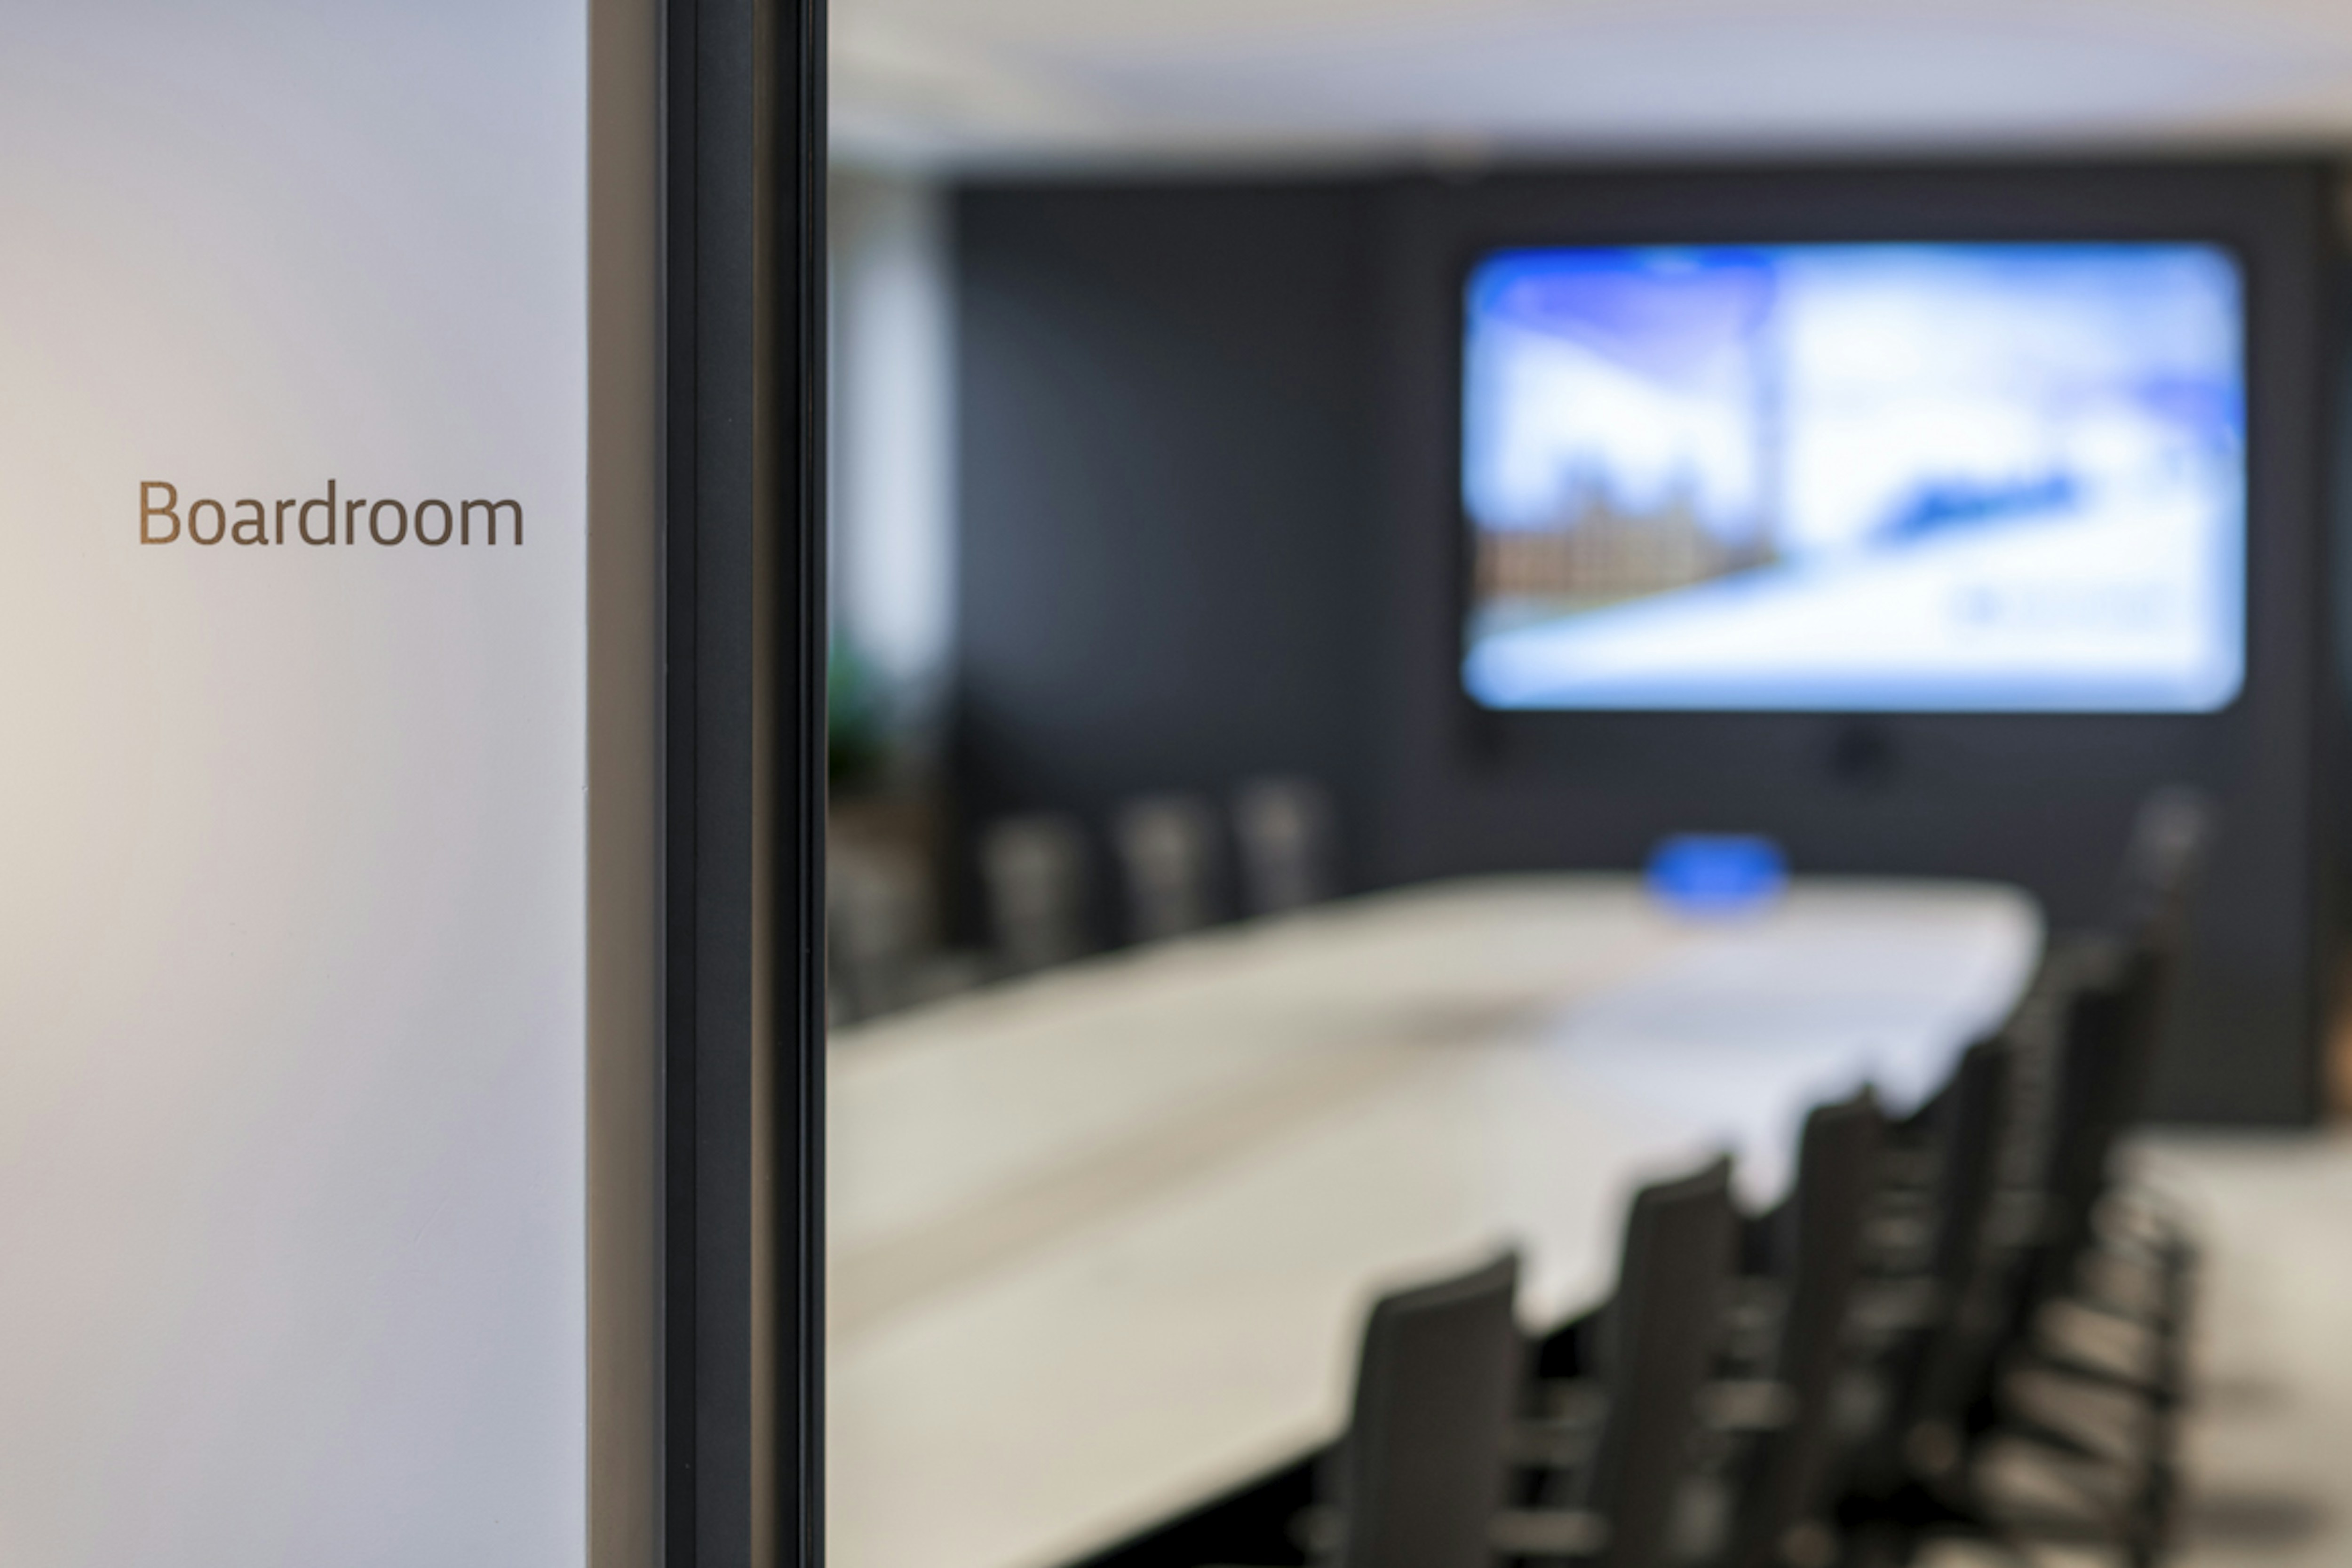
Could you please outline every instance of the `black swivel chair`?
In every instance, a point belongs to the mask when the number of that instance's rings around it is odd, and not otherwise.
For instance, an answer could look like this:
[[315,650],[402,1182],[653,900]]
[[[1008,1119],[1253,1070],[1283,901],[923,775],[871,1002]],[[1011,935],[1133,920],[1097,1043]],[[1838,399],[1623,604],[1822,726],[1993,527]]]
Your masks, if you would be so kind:
[[1256,915],[1281,913],[1332,898],[1338,888],[1334,805],[1328,790],[1309,778],[1275,776],[1249,780],[1234,793],[1233,819],[1246,910]]
[[[2084,1290],[2085,1268],[2115,1237],[2101,1234],[2101,1205],[2114,1190],[2112,1168],[2116,1145],[2140,1114],[2186,940],[2187,906],[2210,837],[2210,815],[2201,798],[2186,791],[2163,791],[2143,806],[2126,854],[2116,939],[2079,945],[2070,956],[2073,986],[2059,1049],[2054,1136],[2045,1167],[2047,1211],[2015,1305],[2021,1330],[2044,1305]],[[2138,1237],[2160,1278],[2158,1288],[2176,1291],[2193,1259],[2186,1233],[2159,1225]]]
[[1700,1449],[1702,1396],[1723,1347],[1727,1300],[1736,1252],[1737,1223],[1727,1158],[1691,1176],[1646,1187],[1636,1194],[1628,1216],[1615,1296],[1601,1311],[1556,1333],[1547,1342],[1538,1366],[1549,1376],[1538,1387],[1541,1415],[1522,1428],[1517,1454],[1535,1473],[1523,1493],[1538,1506],[1508,1511],[1498,1521],[1496,1540],[1510,1556],[1529,1563],[1580,1562],[1604,1568],[1653,1568],[1706,1553],[1710,1544],[1683,1539],[1678,1530],[1697,1517],[1685,1506]]
[[[2169,789],[2152,796],[2139,815],[2126,854],[2115,936],[2074,942],[2053,959],[2062,994],[2053,1043],[2051,1123],[2037,1167],[2036,1226],[2020,1248],[2003,1321],[2003,1353],[1983,1370],[1969,1423],[1973,1447],[2007,1437],[2110,1472],[2100,1510],[2127,1562],[2153,1563],[2168,1544],[2174,1498],[2178,1414],[2185,1397],[2184,1353],[2196,1252],[2186,1232],[2146,1202],[2129,1205],[2112,1171],[2117,1145],[2139,1113],[2184,944],[2187,905],[2210,836],[2210,813],[2201,796]],[[2025,1409],[2007,1394],[2006,1380],[2022,1371],[2137,1401],[2139,1441],[2121,1451]],[[2120,1321],[2138,1333],[2140,1365],[2120,1368],[2053,1340],[2045,1326],[2053,1311],[2069,1307]],[[2139,1209],[2137,1227],[2118,1222],[2119,1210]],[[2116,1290],[2118,1273],[2136,1278],[2137,1290]]]
[[1519,1264],[1514,1254],[1463,1277],[1384,1297],[1374,1306],[1363,1340],[1349,1430],[1328,1463],[1334,1528],[1328,1561],[1336,1568],[1485,1568],[1493,1561],[1489,1534],[1504,1497],[1506,1438],[1525,1382],[1525,1347],[1513,1313]]
[[982,831],[979,845],[980,867],[998,964],[1008,973],[1025,973],[1078,958],[1096,947],[1085,919],[1088,897],[1088,858],[1084,834],[1075,819],[1060,813],[1044,812],[998,819]]
[[1526,1383],[1526,1346],[1514,1315],[1520,1261],[1514,1252],[1465,1274],[1385,1295],[1373,1304],[1362,1338],[1349,1429],[1318,1466],[1317,1502],[1293,1520],[1292,1531],[1318,1568],[1490,1568],[1495,1556],[1488,1542],[1507,1479],[1505,1447]]
[[1215,923],[1222,916],[1218,889],[1219,832],[1214,814],[1205,798],[1178,792],[1128,800],[1113,816],[1112,837],[1121,868],[1129,939],[1139,943],[1180,937]]
[[1738,1499],[1722,1568],[1767,1568],[1826,1563],[1834,1554],[1833,1508],[1839,1415],[1849,1373],[1848,1326],[1860,1269],[1864,1227],[1876,1183],[1886,1123],[1874,1095],[1866,1089],[1850,1099],[1814,1109],[1803,1127],[1795,1189],[1781,1208],[1752,1224],[1779,1297],[1769,1352],[1755,1371],[1780,1398],[1748,1402],[1763,1407],[1738,1481]]
[[[2186,890],[2206,836],[2202,807],[2191,797],[2168,793],[2145,809],[2127,861],[2123,907],[2128,938],[2068,942],[2053,954],[2033,994],[2000,1041],[1975,1047],[1914,1133],[1932,1157],[1937,1180],[1899,1196],[1916,1206],[1934,1244],[1916,1279],[1932,1307],[1886,1359],[1888,1415],[1859,1459],[1843,1510],[1871,1550],[1902,1561],[1925,1535],[1948,1531],[1987,1537],[2014,1548],[2032,1536],[2091,1533],[2137,1564],[2157,1561],[2165,1539],[2171,1487],[2170,1448],[2189,1249],[2179,1234],[2161,1230],[2122,1247],[2110,1223],[2113,1150],[2137,1112],[2176,964]],[[2141,1396],[2150,1410],[2144,1452],[2120,1455],[2023,1408],[2008,1392],[2019,1370],[2045,1372]],[[2113,1484],[2074,1488],[2087,1520],[2030,1520],[1993,1505],[1979,1483],[1989,1446],[2003,1438],[2054,1459],[2120,1470]],[[2066,1302],[2123,1317],[2147,1331],[2157,1349],[2151,1370],[2128,1373],[2079,1361],[2040,1332],[2045,1312]],[[2095,1263],[2132,1251],[2154,1285],[2138,1307],[2105,1298],[2087,1280]]]
[[1875,1220],[1870,1278],[1856,1302],[1859,1327],[1874,1341],[1875,1415],[1849,1456],[1839,1510],[1848,1563],[1906,1562],[1924,1535],[1944,1530],[1989,1534],[1993,1528],[1955,1497],[1969,1456],[1965,1433],[1979,1368],[1998,1349],[2004,1271],[1994,1226],[2011,1133],[2012,1045],[1997,1036],[1970,1046],[1923,1124],[1930,1138],[1930,1177],[1923,1187],[1895,1189],[1894,1208]]

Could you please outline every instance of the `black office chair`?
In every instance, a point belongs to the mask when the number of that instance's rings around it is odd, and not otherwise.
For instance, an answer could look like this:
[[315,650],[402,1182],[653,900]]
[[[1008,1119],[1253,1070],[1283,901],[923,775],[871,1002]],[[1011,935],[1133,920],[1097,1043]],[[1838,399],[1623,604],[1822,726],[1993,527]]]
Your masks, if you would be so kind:
[[872,844],[836,837],[827,844],[826,946],[831,1017],[835,1024],[857,1022],[948,994],[971,982],[971,967],[942,950],[937,940],[933,902],[922,858],[904,845]]
[[1488,1536],[1503,1499],[1505,1441],[1525,1379],[1525,1348],[1513,1313],[1519,1264],[1515,1253],[1458,1279],[1387,1296],[1375,1304],[1364,1336],[1349,1429],[1329,1464],[1336,1535],[1329,1560],[1335,1568],[1486,1568],[1494,1557]]
[[1723,1568],[1767,1568],[1828,1563],[1836,1549],[1832,1524],[1839,1408],[1849,1372],[1848,1325],[1860,1269],[1864,1227],[1877,1180],[1886,1121],[1868,1089],[1811,1111],[1802,1131],[1796,1185],[1785,1205],[1755,1224],[1778,1292],[1770,1345],[1753,1386],[1778,1395],[1747,1400],[1757,1431],[1744,1459]]
[[1329,792],[1311,778],[1276,776],[1249,780],[1234,793],[1233,817],[1246,908],[1253,914],[1274,914],[1307,906],[1332,897],[1338,886],[1335,812]]
[[1483,1267],[1373,1301],[1355,1371],[1355,1401],[1345,1434],[1318,1466],[1318,1500],[1291,1521],[1291,1531],[1318,1568],[1489,1568],[1495,1558],[1488,1539],[1507,1483],[1503,1449],[1527,1380],[1527,1350],[1514,1310],[1519,1292],[1519,1255],[1507,1252]]
[[[2169,1328],[2186,1305],[2172,1298],[2184,1282],[2193,1251],[2185,1234],[2160,1226],[2133,1238],[2102,1226],[2103,1209],[2116,1188],[2112,1168],[2117,1145],[2138,1113],[2147,1066],[2156,1046],[2171,967],[2169,957],[2143,949],[2108,956],[2095,972],[2083,976],[2067,1005],[2055,1072],[2053,1129],[2044,1169],[2042,1219],[2038,1233],[2026,1250],[2009,1318],[2020,1340],[2032,1345],[2038,1319],[2053,1305],[2069,1300],[2156,1329]],[[2095,1265],[2121,1254],[2136,1254],[2156,1278],[2152,1300],[2136,1306],[2099,1289]]]
[[1526,1347],[1514,1314],[1520,1260],[1513,1251],[1465,1274],[1383,1296],[1372,1306],[1362,1338],[1349,1429],[1318,1466],[1317,1502],[1293,1521],[1293,1531],[1318,1568],[1489,1568],[1494,1555],[1488,1540],[1507,1479],[1504,1448],[1526,1381]]
[[1857,1299],[1857,1325],[1873,1345],[1875,1415],[1849,1456],[1838,1512],[1850,1562],[1906,1561],[1922,1537],[1944,1530],[1998,1535],[1999,1528],[1955,1495],[1969,1457],[1966,1430],[1980,1365],[1998,1351],[2003,1323],[1998,1309],[2006,1278],[1993,1229],[2004,1159],[2010,1151],[2011,1045],[1995,1036],[1971,1045],[1931,1109],[1932,1176],[1923,1188],[1897,1187],[1892,1211],[1874,1219],[1869,1279]]
[[1161,941],[1202,929],[1219,919],[1217,829],[1213,814],[1204,799],[1184,793],[1139,797],[1122,805],[1113,820],[1113,837],[1121,866],[1129,938],[1138,942]]
[[1578,1561],[1606,1568],[1647,1568],[1709,1554],[1715,1542],[1689,1538],[1676,1527],[1710,1524],[1705,1510],[1686,1507],[1700,1450],[1702,1394],[1724,1342],[1727,1297],[1735,1257],[1737,1216],[1729,1188],[1730,1163],[1726,1158],[1688,1177],[1646,1187],[1636,1194],[1629,1213],[1616,1289],[1607,1307],[1548,1341],[1542,1370],[1575,1375],[1549,1377],[1538,1387],[1538,1415],[1521,1428],[1516,1456],[1535,1473],[1524,1493],[1536,1506],[1507,1510],[1497,1521],[1495,1541],[1508,1555],[1528,1562]]
[[1096,946],[1087,929],[1088,859],[1084,835],[1075,817],[1047,811],[998,819],[982,831],[979,846],[980,867],[997,963],[1008,973],[1025,973],[1079,957]]
[[[2053,1147],[2047,1180],[2053,1210],[2033,1286],[2045,1292],[2074,1289],[2081,1265],[2102,1241],[2097,1222],[2101,1201],[2115,1190],[2111,1167],[2116,1146],[2144,1109],[2146,1093],[2186,947],[2189,903],[2210,847],[2212,830],[2210,806],[2194,791],[2174,788],[2158,792],[2141,807],[2126,855],[2114,939],[2074,954],[2074,996],[2063,1047],[2058,1110],[2066,1136]],[[2151,1227],[2143,1232],[2167,1269],[2183,1273],[2194,1258],[2189,1237],[2151,1202],[2138,1205]]]
[[2134,939],[2177,952],[2185,938],[2188,906],[2210,850],[2214,829],[2214,807],[2208,797],[2191,786],[2171,785],[2154,791],[2139,807],[2126,845],[2119,883],[2116,927]]
[[[2078,1300],[2084,1257],[2105,1245],[2098,1222],[2112,1147],[2136,1105],[2170,964],[2168,939],[2177,897],[2137,905],[2168,913],[2126,950],[2082,942],[2059,951],[2004,1036],[1972,1047],[1928,1119],[1937,1176],[1929,1187],[1896,1194],[1923,1215],[1930,1241],[1908,1286],[1927,1308],[1882,1361],[1886,1415],[1858,1454],[1842,1510],[1857,1563],[1906,1561],[1920,1541],[1941,1532],[1977,1536],[2018,1552],[2032,1539],[2098,1540],[2137,1564],[2156,1562],[2165,1536],[2170,1494],[2170,1435],[2161,1428],[2146,1453],[2120,1455],[2023,1408],[2006,1390],[2022,1363],[2084,1378],[2098,1374],[2037,1342],[2040,1315],[2058,1300]],[[1996,1503],[1981,1487],[1980,1468],[1990,1444],[2010,1440],[2053,1460],[2122,1470],[2119,1485],[2081,1485],[2079,1473],[2054,1471],[2083,1505],[2074,1516],[2030,1517]],[[2048,1053],[2049,1100],[2042,1127],[2020,1128],[2019,1068]]]
[[2111,1188],[2113,1151],[2140,1112],[2186,942],[2188,905],[2211,837],[2210,807],[2198,793],[2176,786],[2158,791],[2142,805],[2126,849],[2111,930],[2070,938],[2050,962],[2063,989],[2063,1021],[2053,1043],[2052,1131],[2039,1176],[2050,1206],[2027,1289],[2043,1300],[2072,1287],[2071,1271],[2093,1250],[2097,1238],[2096,1210]]
[[[2131,1024],[2142,988],[2123,975],[2095,975],[2064,1002],[2057,1046],[2051,1124],[2039,1181],[2028,1193],[2036,1222],[2022,1238],[2012,1238],[1991,1278],[2006,1294],[1993,1304],[1951,1374],[1952,1385],[1971,1388],[1961,1415],[1964,1456],[1938,1489],[1952,1510],[1940,1527],[1992,1533],[2011,1539],[2098,1537],[2134,1564],[2157,1562],[2169,1527],[2172,1459],[2171,1418],[2178,1401],[2177,1361],[2147,1372],[2123,1371],[2087,1360],[2049,1336],[2048,1314],[2067,1303],[2119,1315],[2150,1335],[2159,1349],[2175,1345],[2176,1309],[2164,1289],[2146,1315],[2085,1287],[2091,1260],[2111,1248],[2096,1219],[2109,1189],[2107,1162],[2127,1115]],[[2112,1429],[2095,1436],[2016,1394],[2019,1379],[2037,1375],[2139,1397],[2146,1405],[2142,1440],[2118,1447]],[[2021,1516],[1991,1501],[1976,1483],[1981,1460],[1999,1444],[2065,1468],[2046,1471],[2077,1499],[2077,1516]],[[2159,1279],[2178,1279],[2159,1259]]]
[[[2116,1149],[2140,1110],[2184,944],[2188,901],[2210,837],[2210,809],[2194,792],[2167,789],[2151,797],[2139,814],[2125,859],[2116,936],[2072,942],[2052,960],[2062,993],[2053,1040],[2050,1126],[2037,1172],[2037,1226],[2020,1250],[2003,1320],[2003,1354],[1983,1372],[1969,1425],[1972,1447],[2010,1439],[2106,1469],[2110,1481],[2098,1510],[2128,1562],[2153,1563],[2168,1541],[2174,1500],[2178,1415],[2186,1396],[2185,1350],[2196,1253],[2187,1231],[2150,1200],[2129,1203],[2113,1171]],[[2136,1400],[2139,1442],[2121,1451],[2025,1407],[2006,1387],[2020,1373],[2036,1373]],[[2144,1351],[2138,1366],[2118,1367],[2056,1340],[2048,1326],[2053,1314],[2069,1307],[2119,1321],[2138,1332]],[[2137,1291],[2116,1290],[2117,1273],[2137,1275]],[[2137,1209],[2138,1226],[2119,1222],[2126,1208]]]

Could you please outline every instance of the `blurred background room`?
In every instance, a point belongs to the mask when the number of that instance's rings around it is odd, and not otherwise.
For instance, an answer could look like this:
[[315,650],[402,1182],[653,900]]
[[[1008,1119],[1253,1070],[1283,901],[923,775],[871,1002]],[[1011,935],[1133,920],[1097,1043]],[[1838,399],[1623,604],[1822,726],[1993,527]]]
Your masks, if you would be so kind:
[[2352,1563],[2352,1136],[2346,557],[2352,11],[2304,0],[835,0],[831,7],[829,1553],[844,1568],[1472,1568],[1473,1564]]

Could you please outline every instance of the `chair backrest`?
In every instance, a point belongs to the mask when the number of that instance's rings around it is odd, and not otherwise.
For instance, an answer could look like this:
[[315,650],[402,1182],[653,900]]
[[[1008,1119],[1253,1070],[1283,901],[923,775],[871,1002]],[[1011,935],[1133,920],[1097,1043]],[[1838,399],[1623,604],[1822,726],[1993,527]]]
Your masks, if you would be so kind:
[[2093,1216],[2107,1183],[2109,1163],[2116,1142],[2136,1110],[2139,1074],[2133,1060],[2155,974],[2136,956],[2112,949],[2104,952],[2077,954],[2079,973],[2062,1013],[2050,1138],[2045,1152],[2041,1271],[2031,1287],[2039,1296],[2064,1290],[2074,1262],[2093,1236]]
[[2213,809],[2208,797],[2189,785],[2168,785],[2152,792],[2138,808],[2125,851],[2118,889],[2116,928],[2136,944],[2176,948],[2183,936],[2189,904],[2213,837]]
[[1833,1468],[1832,1401],[1844,1360],[1846,1332],[1861,1261],[1862,1238],[1886,1134],[1886,1121],[1867,1089],[1850,1099],[1813,1109],[1803,1128],[1795,1190],[1780,1221],[1788,1227],[1781,1329],[1771,1375],[1793,1396],[1788,1423],[1759,1440],[1744,1481],[1725,1568],[1769,1568],[1781,1563],[1790,1533],[1826,1510]]
[[1270,914],[1302,907],[1328,899],[1337,889],[1335,815],[1329,793],[1314,779],[1280,775],[1246,781],[1235,793],[1233,810],[1246,907],[1253,914]]
[[1171,794],[1138,798],[1124,805],[1114,817],[1113,835],[1123,870],[1129,937],[1139,942],[1164,940],[1206,927],[1218,917],[1215,893],[1216,833],[1213,814],[1204,800],[1192,795]]
[[2140,809],[2128,851],[2118,930],[2126,947],[2120,981],[2126,996],[2118,1008],[2120,1062],[2113,1073],[2104,1110],[2112,1125],[2111,1135],[2119,1132],[2139,1116],[2187,942],[2189,904],[2210,849],[2213,834],[2212,809],[2203,795],[2180,785],[2155,792]]
[[2009,1325],[2004,1310],[2013,1258],[1995,1247],[1994,1222],[2011,1127],[2013,1047],[2008,1037],[1997,1036],[1978,1041],[1964,1054],[1937,1115],[1938,1158],[1931,1201],[1936,1232],[1928,1271],[1940,1304],[1933,1325],[1921,1341],[1894,1405],[1901,1458],[1913,1468],[1937,1470],[1955,1456],[1958,1434]]
[[1993,1036],[1976,1042],[1963,1054],[1937,1119],[1937,1161],[1933,1194],[1935,1234],[1929,1268],[1933,1279],[1952,1302],[1964,1293],[1976,1275],[1999,1186],[2011,1063],[2008,1041]]
[[828,970],[844,1022],[874,1016],[908,1002],[912,968],[932,942],[930,914],[921,864],[909,853],[896,847],[839,842],[828,845],[826,886]]
[[1595,1362],[1608,1403],[1583,1503],[1608,1521],[1609,1541],[1597,1560],[1605,1568],[1654,1568],[1667,1558],[1676,1506],[1693,1457],[1700,1393],[1721,1347],[1727,1287],[1735,1253],[1737,1216],[1729,1187],[1730,1161],[1721,1159],[1690,1177],[1643,1188],[1629,1212],[1616,1292],[1603,1317]]
[[2177,788],[2158,791],[2143,805],[2126,854],[2115,939],[2074,952],[2059,1034],[2053,1103],[2042,1176],[2045,1210],[2036,1262],[2019,1311],[2029,1315],[2041,1302],[2069,1288],[2076,1263],[2092,1241],[2095,1212],[2107,1187],[2114,1147],[2139,1115],[2167,1016],[2186,939],[2187,907],[2210,839],[2210,811],[2200,795]]
[[1000,819],[987,826],[980,840],[980,862],[992,938],[1001,961],[1011,971],[1024,972],[1067,961],[1093,949],[1087,924],[1087,867],[1084,834],[1075,819],[1062,813],[1038,813]]
[[1339,1448],[1332,1472],[1339,1519],[1339,1568],[1487,1568],[1495,1557],[1488,1541],[1506,1481],[1506,1442],[1523,1386],[1526,1350],[1513,1312],[1520,1265],[1515,1252],[1462,1276],[1385,1296],[1374,1304],[1364,1333],[1349,1429]]

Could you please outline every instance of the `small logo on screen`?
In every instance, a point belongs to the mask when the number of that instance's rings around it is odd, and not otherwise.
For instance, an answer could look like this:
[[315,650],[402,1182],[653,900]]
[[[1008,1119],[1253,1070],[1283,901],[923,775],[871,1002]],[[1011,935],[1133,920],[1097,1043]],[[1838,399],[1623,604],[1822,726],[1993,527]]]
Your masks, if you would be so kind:
[[184,542],[202,546],[520,546],[525,542],[524,508],[513,498],[369,498],[340,495],[337,480],[329,479],[321,495],[269,499],[193,497],[184,501],[177,485],[149,479],[140,484],[139,541],[142,545],[169,545]]

